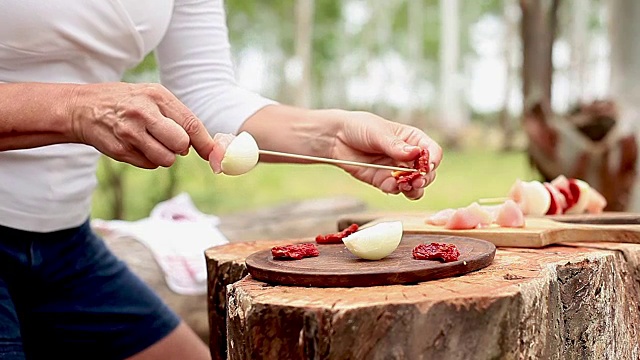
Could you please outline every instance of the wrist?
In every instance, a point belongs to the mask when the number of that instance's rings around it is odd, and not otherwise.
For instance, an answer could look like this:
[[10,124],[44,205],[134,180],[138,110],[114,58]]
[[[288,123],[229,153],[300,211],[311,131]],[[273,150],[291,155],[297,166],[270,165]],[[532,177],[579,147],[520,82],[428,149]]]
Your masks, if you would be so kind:
[[69,84],[60,88],[59,99],[63,99],[56,115],[56,122],[63,133],[72,142],[82,142],[80,127],[80,113],[79,108],[81,93],[81,85],[75,84]]
[[345,110],[333,109],[321,109],[317,110],[309,110],[307,117],[308,121],[307,128],[307,133],[310,149],[314,155],[324,157],[331,157],[337,140],[341,138],[340,134],[345,127],[344,123],[347,118]]

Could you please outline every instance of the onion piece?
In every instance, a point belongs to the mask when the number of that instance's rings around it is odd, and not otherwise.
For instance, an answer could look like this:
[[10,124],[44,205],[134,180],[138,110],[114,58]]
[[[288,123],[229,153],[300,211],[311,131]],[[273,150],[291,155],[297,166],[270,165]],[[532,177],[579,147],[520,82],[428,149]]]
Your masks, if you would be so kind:
[[255,167],[258,162],[259,156],[259,148],[254,138],[247,132],[242,132],[234,138],[226,149],[225,154],[221,162],[221,168],[223,173],[229,175],[240,175],[249,171]]
[[572,179],[568,180],[575,183],[579,189],[579,195],[576,200],[576,202],[573,206],[566,210],[565,214],[581,214],[586,212],[590,197],[591,188],[589,184],[582,180],[578,179]]
[[513,185],[509,192],[508,197],[517,203],[525,215],[536,216],[544,216],[547,212],[551,203],[551,196],[545,186],[539,181],[522,181],[518,179]]
[[355,232],[342,239],[347,249],[353,254],[361,258],[369,260],[379,260],[393,253],[399,245],[403,234],[403,227],[401,221],[391,221],[379,223]]

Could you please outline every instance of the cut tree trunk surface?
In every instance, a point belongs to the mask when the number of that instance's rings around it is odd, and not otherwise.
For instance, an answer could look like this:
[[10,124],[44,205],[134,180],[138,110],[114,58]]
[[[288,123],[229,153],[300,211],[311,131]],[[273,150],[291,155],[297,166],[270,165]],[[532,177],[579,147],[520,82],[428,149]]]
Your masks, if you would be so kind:
[[286,239],[226,245],[208,250],[206,256],[209,272],[210,309],[211,345],[214,358],[224,358],[224,346],[228,344],[228,359],[587,359],[638,359],[640,355],[640,245],[601,243],[557,245],[540,249],[498,248],[493,264],[483,269],[466,275],[415,284],[360,288],[313,288],[270,285],[247,277],[243,259],[253,252],[291,242]]
[[[231,242],[240,242],[258,238],[263,239],[275,238],[279,239],[306,236],[311,236],[336,230],[336,216],[365,210],[366,206],[361,200],[349,197],[322,198],[286,203],[251,211],[247,211],[221,216],[219,228]],[[210,333],[210,318],[207,314],[211,306],[211,295],[184,295],[175,293],[168,287],[162,270],[147,247],[134,238],[103,235],[105,242],[116,255],[120,258],[172,308],[205,342],[216,336]],[[237,280],[240,278],[240,274],[234,274],[229,278]],[[224,298],[225,293],[223,288],[217,295]],[[224,263],[223,270],[227,269],[228,263]]]

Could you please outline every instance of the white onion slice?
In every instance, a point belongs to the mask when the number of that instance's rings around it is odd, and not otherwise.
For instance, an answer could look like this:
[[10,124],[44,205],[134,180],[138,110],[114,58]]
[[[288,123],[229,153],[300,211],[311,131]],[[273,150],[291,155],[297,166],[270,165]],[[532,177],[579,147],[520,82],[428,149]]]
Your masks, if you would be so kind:
[[540,182],[535,180],[531,181],[522,181],[518,179],[513,185],[509,192],[509,198],[510,198],[517,203],[525,215],[536,216],[542,216],[546,214],[551,203],[551,197],[544,185]]
[[344,244],[351,253],[361,258],[369,260],[379,260],[393,253],[399,245],[403,234],[403,227],[401,221],[392,221],[388,222],[382,222],[360,230],[342,239]]
[[584,181],[579,179],[572,179],[578,187],[580,191],[579,196],[575,204],[570,208],[566,210],[565,214],[582,214],[587,210],[587,206],[589,202],[591,189],[590,185]]
[[227,148],[224,156],[221,162],[221,168],[223,173],[229,175],[240,175],[249,171],[255,167],[258,162],[259,156],[259,148],[253,136],[246,132],[242,132],[233,139]]

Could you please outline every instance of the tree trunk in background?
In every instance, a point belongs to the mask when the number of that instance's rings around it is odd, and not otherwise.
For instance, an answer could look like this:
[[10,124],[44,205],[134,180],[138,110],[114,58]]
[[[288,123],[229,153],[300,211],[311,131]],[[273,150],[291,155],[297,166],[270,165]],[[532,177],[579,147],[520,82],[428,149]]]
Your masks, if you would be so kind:
[[312,78],[311,74],[312,60],[313,31],[314,17],[314,0],[297,0],[295,9],[296,19],[295,54],[295,65],[297,68],[296,80],[297,82],[294,87],[295,94],[294,99],[295,104],[302,107],[311,107],[312,103]]
[[571,88],[570,97],[570,101],[574,103],[582,103],[585,99],[585,89],[588,84],[587,74],[589,54],[589,45],[588,41],[589,31],[589,21],[591,14],[591,0],[574,0],[567,4],[571,4],[571,20],[570,37],[571,47],[570,84]]
[[553,45],[557,28],[557,10],[560,0],[520,0],[522,13],[521,28],[523,51],[523,71],[522,75],[523,83],[524,113],[538,105],[546,111],[551,111],[551,85],[553,72],[552,55]]
[[508,151],[513,149],[514,133],[515,131],[512,117],[510,113],[510,104],[514,81],[516,68],[515,60],[514,58],[518,49],[519,45],[517,37],[518,21],[518,16],[519,10],[516,0],[504,0],[503,9],[503,18],[505,22],[505,36],[503,46],[503,50],[506,69],[504,101],[502,109],[500,113],[499,121],[503,136],[502,145],[502,150]]
[[556,11],[560,2],[521,0],[523,15],[522,23],[524,47],[524,84],[525,104],[523,120],[524,128],[529,138],[528,152],[531,160],[546,180],[562,175],[584,179],[605,196],[608,202],[606,210],[614,211],[637,210],[640,203],[639,194],[632,189],[637,188],[636,173],[638,154],[636,135],[637,104],[640,104],[640,88],[636,85],[640,76],[640,45],[634,37],[640,29],[640,2],[633,0],[620,0],[609,2],[610,14],[611,63],[612,67],[611,92],[613,101],[597,100],[590,103],[578,103],[571,113],[564,115],[554,115],[551,106],[551,87],[552,63],[551,48],[556,25]]
[[609,29],[611,49],[610,57],[611,65],[610,93],[618,108],[618,123],[610,137],[612,143],[621,144],[616,148],[612,150],[603,165],[610,168],[603,178],[603,186],[612,188],[612,196],[616,196],[616,201],[621,201],[625,208],[631,211],[640,211],[640,186],[636,174],[638,166],[637,142],[638,132],[638,123],[640,119],[640,43],[636,35],[640,33],[640,1],[634,0],[617,0],[608,2],[609,10]]
[[544,165],[555,164],[556,159],[555,146],[557,141],[556,134],[549,123],[552,117],[551,100],[551,85],[553,73],[552,52],[556,29],[558,0],[520,0],[521,18],[520,25],[523,53],[522,67],[523,127],[529,139],[527,151],[532,164],[540,170],[547,178],[552,171],[545,169]]
[[403,123],[414,125],[421,128],[425,124],[419,124],[415,116],[422,110],[426,108],[426,104],[421,103],[420,85],[424,77],[424,43],[425,27],[424,14],[425,8],[423,0],[409,0],[407,3],[407,45],[408,50],[407,55],[407,60],[409,64],[408,70],[410,73],[411,82],[407,85],[410,91],[409,105],[400,109],[399,117]]
[[440,8],[442,23],[440,39],[440,98],[439,119],[445,133],[445,141],[444,145],[447,147],[457,147],[459,144],[459,137],[461,132],[468,123],[468,117],[465,113],[462,106],[460,78],[459,69],[460,47],[459,22],[460,18],[459,11],[459,4],[458,0],[440,0]]
[[125,216],[124,205],[125,190],[124,192],[124,175],[129,165],[116,162],[116,161],[106,157],[102,157],[101,161],[103,161],[106,179],[106,183],[112,194],[111,209],[111,219],[123,220]]

